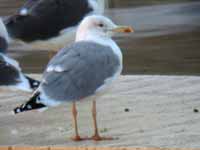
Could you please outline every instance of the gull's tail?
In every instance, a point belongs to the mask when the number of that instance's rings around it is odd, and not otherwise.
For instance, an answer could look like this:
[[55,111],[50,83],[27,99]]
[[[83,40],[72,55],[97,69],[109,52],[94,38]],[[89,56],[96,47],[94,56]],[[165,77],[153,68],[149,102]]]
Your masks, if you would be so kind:
[[38,92],[36,91],[32,97],[27,102],[23,104],[18,107],[17,107],[13,110],[14,114],[17,114],[22,112],[29,111],[37,109],[42,109],[47,107],[47,106],[41,103],[40,100],[40,92]]

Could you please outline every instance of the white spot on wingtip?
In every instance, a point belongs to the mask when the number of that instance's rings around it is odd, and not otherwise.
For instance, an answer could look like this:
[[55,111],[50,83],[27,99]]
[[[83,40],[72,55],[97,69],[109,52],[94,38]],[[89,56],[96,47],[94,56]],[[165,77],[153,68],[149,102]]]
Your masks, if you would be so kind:
[[17,110],[16,108],[16,113],[20,113],[21,112],[19,108]]
[[27,105],[28,110],[29,109],[32,109],[32,106],[31,105]]
[[26,8],[22,8],[20,11],[20,15],[24,16],[28,15],[28,10]]
[[34,82],[33,85],[36,86],[40,83],[37,82]]
[[19,108],[15,111],[13,110],[8,113],[10,115],[16,115],[16,114],[21,112],[21,110]]

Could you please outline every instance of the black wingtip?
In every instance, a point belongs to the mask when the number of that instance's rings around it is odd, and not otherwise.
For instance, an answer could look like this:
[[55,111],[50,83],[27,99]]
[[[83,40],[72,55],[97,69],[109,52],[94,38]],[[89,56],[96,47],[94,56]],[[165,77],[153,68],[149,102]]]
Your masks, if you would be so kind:
[[40,83],[39,81],[34,79],[27,76],[26,77],[29,82],[31,89],[35,90],[36,89],[39,87]]
[[16,107],[13,111],[13,112],[15,115],[23,111],[21,109],[20,107]]
[[24,104],[20,105],[22,106],[16,107],[13,111],[13,113],[16,114],[27,111],[31,111],[31,110],[44,108],[47,106],[43,104],[40,102],[40,93],[38,92],[36,92],[30,100]]

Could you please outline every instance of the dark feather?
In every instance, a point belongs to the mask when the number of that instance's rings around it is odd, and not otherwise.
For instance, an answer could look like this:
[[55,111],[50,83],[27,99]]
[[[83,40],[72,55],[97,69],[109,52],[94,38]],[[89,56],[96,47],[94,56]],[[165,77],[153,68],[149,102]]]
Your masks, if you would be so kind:
[[26,78],[29,82],[31,89],[35,89],[34,90],[38,88],[40,84],[40,81],[34,79],[27,76],[25,76]]
[[40,94],[41,93],[37,92],[30,98],[30,100],[24,104],[20,105],[22,106],[17,107],[13,110],[14,112],[14,114],[20,113],[26,111],[30,111],[36,109],[40,109],[46,107],[45,105],[39,102],[40,100]]
[[0,36],[0,53],[5,53],[8,46],[6,39]]
[[8,62],[6,62],[5,58],[4,60],[3,54],[0,53],[1,54],[0,57],[0,86],[8,86],[12,85],[13,86],[19,84],[20,82],[24,82],[20,79],[20,73],[21,75],[21,76],[25,76],[25,77],[28,81],[31,89],[35,90],[36,89],[37,89],[40,83],[40,82],[34,79],[24,75],[20,70],[13,65]]
[[83,18],[87,14],[92,11],[92,9],[89,4],[87,0],[36,0],[34,1],[30,0],[21,8],[27,8],[28,12],[28,15],[24,16],[17,14],[9,17],[3,22],[5,23],[9,33],[11,37],[20,39],[27,42],[31,42],[35,40],[45,40],[54,37],[58,35],[60,31],[66,28],[78,25],[78,24]]
[[18,69],[17,69],[13,66],[6,62],[2,56],[0,54],[0,86],[10,85],[14,85],[20,82],[19,77],[20,79],[20,75]]

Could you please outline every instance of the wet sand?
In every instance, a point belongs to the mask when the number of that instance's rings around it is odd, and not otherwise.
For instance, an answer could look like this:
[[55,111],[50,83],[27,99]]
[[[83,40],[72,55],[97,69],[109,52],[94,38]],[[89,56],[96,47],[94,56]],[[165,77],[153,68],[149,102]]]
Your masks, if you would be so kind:
[[[140,76],[122,76],[109,93],[97,101],[99,129],[100,129],[102,135],[112,136],[120,139],[117,140],[102,142],[85,141],[76,143],[71,141],[70,137],[74,132],[71,122],[70,104],[66,104],[58,107],[49,109],[44,112],[36,112],[36,111],[24,113],[14,116],[10,112],[13,108],[25,101],[29,96],[29,94],[18,92],[9,92],[6,90],[1,91],[0,100],[0,145],[18,145],[43,146],[47,145],[68,146],[119,146],[142,147],[160,147],[197,148],[200,144],[200,112],[194,112],[194,109],[200,109],[200,103],[199,99],[200,95],[200,77],[190,76]],[[81,135],[87,136],[92,135],[92,120],[90,110],[91,102],[83,102],[79,104],[79,126]],[[126,113],[125,109],[129,110]]]

